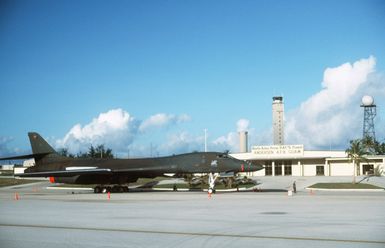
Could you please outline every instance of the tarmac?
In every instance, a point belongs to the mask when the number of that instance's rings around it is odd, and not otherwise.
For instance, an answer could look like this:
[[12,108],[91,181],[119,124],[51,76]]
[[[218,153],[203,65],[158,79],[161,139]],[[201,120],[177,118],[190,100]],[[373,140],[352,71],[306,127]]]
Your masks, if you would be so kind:
[[[385,192],[311,192],[305,189],[308,185],[299,181],[297,194],[289,197],[284,188],[290,185],[292,179],[273,178],[282,190],[264,188],[263,192],[219,192],[210,196],[204,192],[172,192],[152,191],[111,194],[109,199],[108,194],[94,194],[88,191],[76,190],[47,190],[48,183],[43,182],[20,186],[0,188],[0,247],[26,247],[30,248],[51,247],[184,247],[350,247],[385,247]],[[260,187],[275,184],[270,178],[265,178]]]

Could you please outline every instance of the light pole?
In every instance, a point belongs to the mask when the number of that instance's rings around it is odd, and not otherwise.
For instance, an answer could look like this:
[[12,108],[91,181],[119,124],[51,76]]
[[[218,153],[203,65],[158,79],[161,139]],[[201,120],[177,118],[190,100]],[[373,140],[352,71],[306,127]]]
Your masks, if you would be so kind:
[[207,152],[207,129],[204,129],[204,134],[205,134],[204,138],[205,140],[204,147],[204,151]]

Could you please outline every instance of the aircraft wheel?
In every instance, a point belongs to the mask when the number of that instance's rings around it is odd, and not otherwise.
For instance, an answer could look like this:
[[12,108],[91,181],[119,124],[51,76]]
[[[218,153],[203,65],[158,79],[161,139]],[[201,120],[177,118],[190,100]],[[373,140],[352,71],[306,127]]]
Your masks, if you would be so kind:
[[94,189],[94,193],[101,193],[102,192],[102,188],[100,186],[96,186]]
[[112,190],[110,186],[108,186],[104,189],[106,189],[106,193],[110,192],[111,194]]
[[119,193],[123,193],[124,191],[124,190],[123,186],[117,186],[117,192]]
[[124,192],[129,192],[129,190],[128,186],[124,186],[122,187]]
[[114,186],[111,188],[111,192],[114,193],[119,192],[118,189],[119,186]]

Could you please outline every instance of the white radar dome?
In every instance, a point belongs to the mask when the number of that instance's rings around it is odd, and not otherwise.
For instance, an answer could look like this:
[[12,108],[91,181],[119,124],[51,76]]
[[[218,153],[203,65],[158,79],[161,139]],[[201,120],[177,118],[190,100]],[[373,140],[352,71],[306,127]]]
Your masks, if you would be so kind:
[[366,95],[362,97],[362,104],[365,106],[369,106],[373,105],[374,101],[373,97],[371,96]]

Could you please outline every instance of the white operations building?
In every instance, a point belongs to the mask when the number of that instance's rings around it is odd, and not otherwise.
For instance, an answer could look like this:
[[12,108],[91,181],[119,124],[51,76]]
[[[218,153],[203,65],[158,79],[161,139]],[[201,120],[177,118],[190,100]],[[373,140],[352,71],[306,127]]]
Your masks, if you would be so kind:
[[[249,161],[255,164],[260,164],[264,166],[262,170],[250,173],[247,175],[254,176],[353,176],[354,166],[344,151],[327,151],[305,150],[303,145],[272,145],[270,146],[252,146],[250,152],[244,153],[234,153],[230,155],[236,158]],[[384,176],[385,168],[385,155],[367,156],[367,161],[360,163],[357,173],[357,175],[363,175],[372,174],[375,168],[378,167],[382,170]]]
[[[230,155],[238,159],[249,161],[255,164],[263,165],[264,169],[255,172],[243,174],[254,176],[352,176],[354,171],[354,165],[348,156],[345,151],[317,150],[305,150],[303,145],[288,145],[284,143],[284,106],[283,97],[279,96],[274,96],[272,105],[273,137],[273,145],[265,146],[252,146],[249,153],[247,147],[247,132],[240,133],[240,151]],[[365,157],[365,161],[360,163],[356,173],[357,176],[371,174],[375,171],[380,172],[385,176],[385,155],[374,155]],[[365,96],[362,100],[363,105],[368,108],[374,106],[372,97]]]

